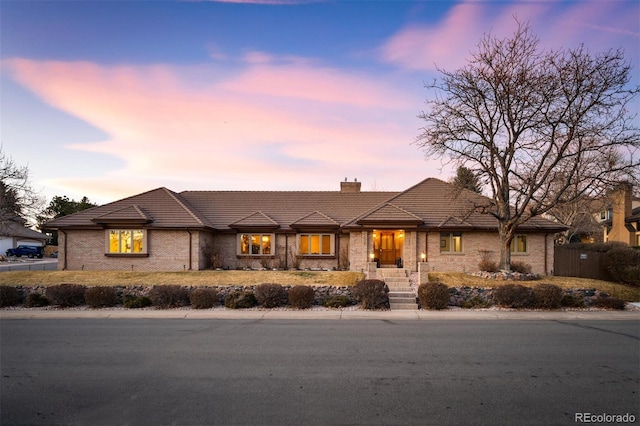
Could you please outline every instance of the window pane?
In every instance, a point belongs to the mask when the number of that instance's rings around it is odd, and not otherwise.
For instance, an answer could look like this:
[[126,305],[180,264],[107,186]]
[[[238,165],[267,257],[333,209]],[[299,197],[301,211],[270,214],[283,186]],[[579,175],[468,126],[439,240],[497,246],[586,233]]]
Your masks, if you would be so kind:
[[129,230],[124,230],[120,231],[120,252],[123,253],[131,253],[132,247],[131,248],[132,240],[132,232]]
[[246,255],[250,253],[249,249],[250,243],[250,236],[246,234],[241,234],[240,237],[240,253]]
[[449,233],[441,233],[440,236],[440,251],[443,252],[450,252],[451,248],[450,244],[451,234]]
[[309,236],[307,235],[301,235],[300,238],[300,254],[308,254],[309,252]]
[[462,237],[461,233],[453,233],[452,240],[452,244],[453,248],[452,251],[457,252],[462,252]]
[[311,235],[311,254],[320,254],[320,236],[318,235]]
[[526,242],[526,236],[522,235],[517,237],[517,251],[523,253],[524,253],[527,251]]
[[262,254],[271,254],[271,236],[269,235],[264,235],[260,238],[262,238]]
[[112,253],[118,253],[119,251],[119,231],[117,230],[110,230],[109,233],[109,252]]
[[322,254],[327,254],[325,255],[331,254],[331,236],[329,235],[322,235]]
[[251,237],[251,253],[254,254],[260,254],[260,237],[262,236],[255,234],[254,233]]
[[143,231],[141,230],[134,230],[133,233],[133,253],[142,253],[143,251]]

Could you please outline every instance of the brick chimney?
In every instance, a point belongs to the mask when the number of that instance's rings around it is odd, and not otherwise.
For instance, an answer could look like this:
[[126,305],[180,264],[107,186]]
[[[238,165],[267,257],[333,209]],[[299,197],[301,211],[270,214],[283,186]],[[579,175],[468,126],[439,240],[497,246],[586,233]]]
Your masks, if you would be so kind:
[[348,182],[346,177],[344,181],[345,182],[341,182],[340,189],[342,193],[357,193],[361,192],[361,182],[357,182],[357,178],[352,182]]
[[631,233],[630,226],[625,223],[625,219],[632,215],[632,187],[630,183],[621,183],[618,187],[612,194],[613,209],[612,220],[612,227],[608,234],[608,241],[613,241],[622,242],[630,245],[634,245],[634,238],[635,230]]

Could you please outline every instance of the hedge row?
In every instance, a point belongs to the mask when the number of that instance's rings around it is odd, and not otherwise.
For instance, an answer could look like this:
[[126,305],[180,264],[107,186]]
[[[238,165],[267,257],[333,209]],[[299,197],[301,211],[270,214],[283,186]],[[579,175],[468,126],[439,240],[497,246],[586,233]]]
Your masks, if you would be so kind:
[[[73,284],[61,284],[47,287],[43,293],[36,291],[26,293],[20,288],[9,286],[0,286],[0,307],[24,305],[26,307],[40,307],[50,305],[69,307],[84,305],[94,308],[112,307],[121,304],[126,308],[142,308],[152,306],[162,309],[190,306],[195,309],[208,309],[221,305],[233,309],[238,309],[256,307],[273,308],[286,305],[298,309],[307,309],[316,304],[334,308],[350,306],[363,299],[349,295],[325,294],[321,291],[317,292],[310,286],[295,286],[288,288],[278,284],[263,284],[243,289],[231,289],[226,293],[215,288],[207,287],[190,288],[176,285],[168,285],[154,286],[145,294],[127,289],[111,287],[89,287]],[[363,306],[368,303],[366,297]]]
[[520,309],[541,309],[552,310],[564,307],[581,308],[590,306],[608,309],[623,310],[625,306],[625,301],[611,297],[603,293],[596,294],[593,290],[585,293],[593,293],[593,297],[586,297],[575,291],[565,291],[559,286],[544,283],[538,284],[532,288],[517,284],[506,284],[491,290],[479,289],[475,294],[471,294],[461,300],[457,294],[458,290],[437,282],[421,284],[418,288],[418,298],[421,309],[445,309],[449,306],[459,306],[463,308],[484,308],[494,305],[502,307]]

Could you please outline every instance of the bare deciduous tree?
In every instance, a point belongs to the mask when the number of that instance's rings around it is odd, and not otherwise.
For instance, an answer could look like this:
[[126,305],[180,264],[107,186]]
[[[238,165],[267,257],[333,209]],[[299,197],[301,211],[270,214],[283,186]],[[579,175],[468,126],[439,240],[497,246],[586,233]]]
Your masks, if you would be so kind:
[[31,185],[29,177],[29,170],[27,166],[21,166],[15,163],[13,159],[5,154],[0,145],[0,225],[9,220],[13,220],[17,217],[28,221],[33,221],[37,213],[39,213],[44,202],[43,198],[35,191]]
[[584,46],[569,50],[543,51],[529,25],[519,23],[513,37],[498,40],[490,35],[485,36],[465,67],[452,72],[440,69],[441,78],[426,86],[430,91],[426,110],[419,115],[426,123],[416,141],[426,154],[469,167],[491,191],[491,203],[476,208],[495,217],[501,242],[500,268],[510,270],[510,245],[518,226],[560,204],[569,203],[586,194],[595,195],[612,183],[622,179],[638,181],[640,135],[635,115],[628,111],[640,88],[629,86],[631,68],[620,49],[591,55]]

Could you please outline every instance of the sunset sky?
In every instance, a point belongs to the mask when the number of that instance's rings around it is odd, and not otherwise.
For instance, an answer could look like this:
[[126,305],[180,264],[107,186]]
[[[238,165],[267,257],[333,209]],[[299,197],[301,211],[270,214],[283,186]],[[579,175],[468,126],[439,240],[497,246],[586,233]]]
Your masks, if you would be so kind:
[[438,76],[436,66],[450,71],[462,66],[485,32],[502,37],[513,34],[517,19],[530,22],[545,48],[570,48],[583,42],[591,53],[621,47],[634,67],[633,82],[640,85],[640,1],[479,1],[453,2],[423,1],[184,1],[53,1],[0,1],[1,104],[0,131],[3,152],[32,171],[32,183],[48,199],[55,195],[88,196],[93,202],[104,203],[162,186],[175,190],[338,190],[340,180],[358,178],[364,190],[403,190],[427,177],[450,178],[452,169],[428,158],[413,144],[422,122],[417,118],[428,95],[423,83]]

